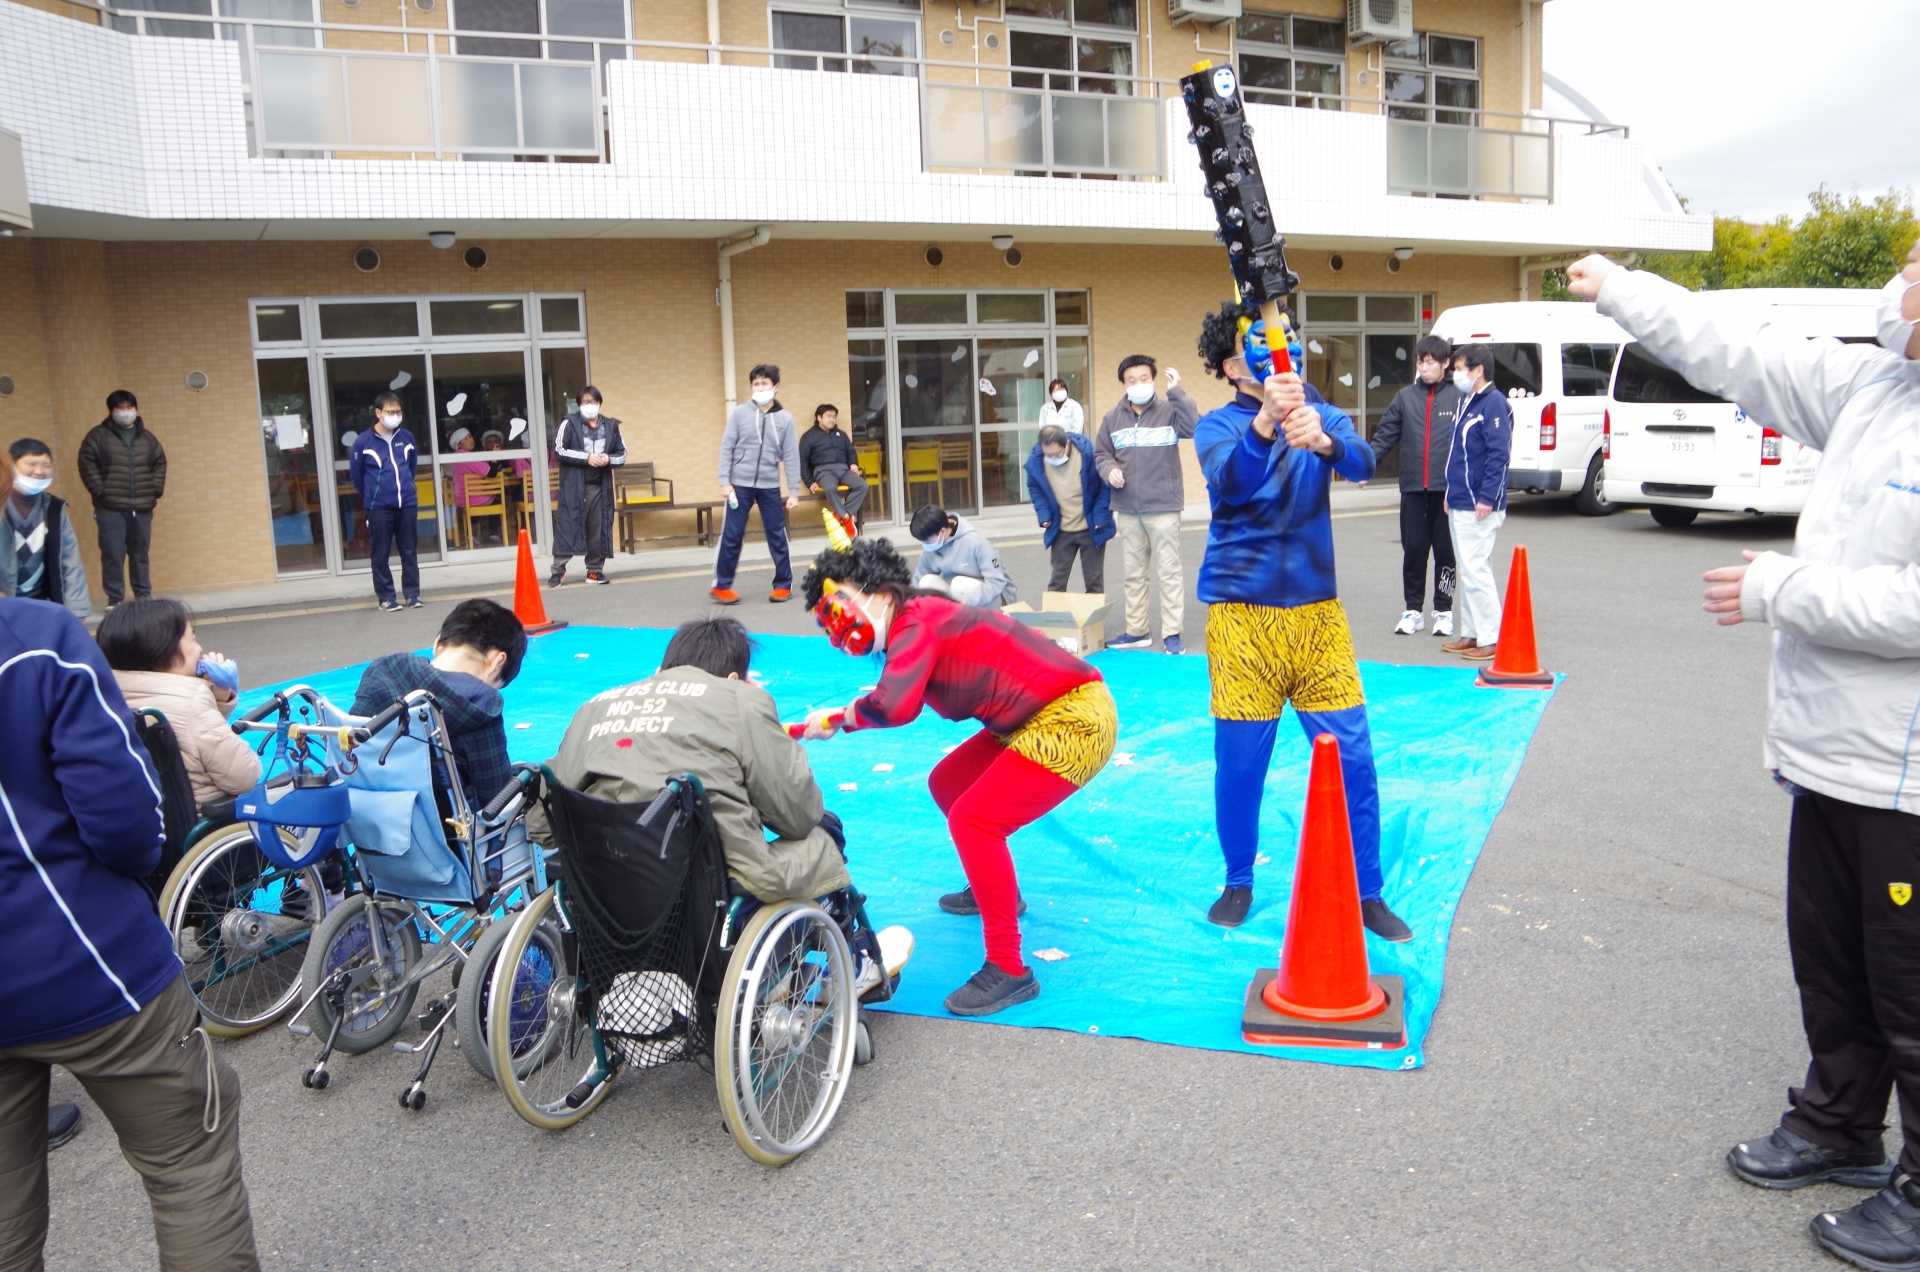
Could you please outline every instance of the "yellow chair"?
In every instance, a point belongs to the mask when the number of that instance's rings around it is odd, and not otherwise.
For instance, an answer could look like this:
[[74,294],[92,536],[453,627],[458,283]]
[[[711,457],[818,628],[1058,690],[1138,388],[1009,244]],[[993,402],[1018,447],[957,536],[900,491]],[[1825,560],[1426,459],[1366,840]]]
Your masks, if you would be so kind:
[[[530,536],[536,532],[533,523],[534,510],[532,503],[532,479],[530,471],[523,479],[526,496],[518,507],[518,528],[529,532]],[[559,473],[557,465],[549,464],[549,507],[550,515],[557,514],[558,506]]]
[[490,519],[497,521],[500,529],[502,546],[506,546],[507,528],[507,511],[505,497],[506,477],[465,476],[463,484],[459,515],[461,527],[462,546],[471,548],[477,545],[472,526],[475,521]]
[[[434,480],[429,477],[416,477],[416,490],[418,505],[416,524],[418,537],[425,539],[438,537],[439,529],[439,511],[435,499]],[[430,529],[419,530],[420,523],[430,523]]]
[[939,476],[943,506],[946,502],[946,484],[955,480],[961,484],[965,493],[960,502],[962,506],[973,506],[972,479],[972,447],[969,441],[943,441],[939,445]]
[[883,448],[877,443],[856,448],[856,463],[869,485],[870,491],[867,504],[863,508],[863,516],[873,509],[884,507],[885,477],[883,473]]
[[933,487],[935,498],[939,498],[941,481],[941,462],[940,449],[936,443],[909,445],[906,449],[906,469],[905,480],[908,490],[909,514],[915,501],[915,490],[919,487],[929,485]]

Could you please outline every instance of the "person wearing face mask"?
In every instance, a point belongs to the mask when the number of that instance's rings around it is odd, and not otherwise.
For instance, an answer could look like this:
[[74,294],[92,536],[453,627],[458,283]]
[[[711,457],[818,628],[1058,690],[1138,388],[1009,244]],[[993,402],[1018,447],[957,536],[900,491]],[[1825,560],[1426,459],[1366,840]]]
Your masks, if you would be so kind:
[[[803,482],[810,492],[821,495],[851,537],[857,534],[859,514],[869,494],[869,485],[859,468],[852,439],[839,426],[839,409],[829,402],[816,406],[813,426],[799,439],[797,452]],[[838,492],[841,485],[848,487],[844,497]]]
[[563,584],[568,560],[575,554],[584,554],[587,583],[603,585],[608,582],[602,567],[612,552],[614,470],[627,461],[618,419],[602,413],[603,395],[590,384],[580,391],[578,409],[565,418],[554,440],[554,453],[559,464],[560,486],[554,524],[554,550],[548,585],[555,588]]
[[1492,351],[1485,344],[1469,344],[1455,353],[1451,382],[1458,394],[1446,466],[1446,498],[1450,535],[1456,558],[1456,637],[1441,648],[1478,662],[1494,658],[1503,613],[1493,561],[1496,539],[1507,505],[1507,471],[1512,445],[1513,416],[1503,392],[1491,383]]
[[1376,937],[1397,943],[1413,935],[1384,899],[1379,798],[1364,691],[1335,577],[1330,502],[1333,475],[1364,482],[1374,472],[1374,455],[1341,409],[1312,399],[1298,373],[1276,374],[1257,310],[1229,302],[1204,319],[1198,345],[1205,369],[1233,386],[1235,399],[1201,419],[1194,441],[1208,485],[1212,515],[1198,586],[1199,599],[1208,605],[1206,634],[1215,734],[1217,831],[1225,863],[1225,884],[1206,917],[1224,928],[1241,926],[1251,911],[1261,803],[1281,715],[1290,703],[1308,740],[1327,732],[1339,743],[1363,923]]
[[[757,364],[749,373],[751,402],[736,405],[727,416],[720,448],[718,478],[727,506],[710,597],[722,605],[737,604],[740,599],[733,587],[750,513],[758,507],[774,571],[769,601],[782,604],[791,598],[792,570],[788,547],[786,513],[796,506],[803,481],[795,422],[775,396],[781,373],[777,364]],[[788,492],[782,497],[783,476]]]
[[1125,392],[1122,401],[1107,413],[1100,426],[1095,449],[1098,472],[1112,489],[1111,504],[1123,558],[1125,601],[1125,631],[1108,643],[1112,648],[1143,649],[1152,645],[1149,603],[1150,582],[1157,583],[1164,649],[1170,654],[1182,653],[1185,587],[1180,547],[1180,516],[1185,504],[1180,439],[1193,437],[1199,408],[1180,386],[1179,372],[1167,369],[1168,395],[1162,399],[1155,394],[1156,362],[1145,354],[1133,354],[1120,361],[1118,374]]
[[878,654],[882,662],[875,687],[844,708],[810,712],[804,736],[821,739],[835,732],[908,725],[927,707],[948,720],[976,720],[983,728],[936,765],[928,780],[933,799],[946,816],[968,886],[938,899],[943,912],[981,917],[986,962],[978,972],[944,999],[947,1011],[967,1017],[991,1014],[1038,996],[1040,985],[1022,960],[1018,915],[1025,910],[1008,845],[1008,836],[1048,813],[1090,782],[1111,758],[1119,725],[1113,699],[1096,668],[1000,610],[963,605],[947,596],[913,589],[905,562],[886,539],[862,539],[821,553],[803,580],[805,599],[834,646],[852,655]]
[[401,560],[405,607],[422,608],[417,555],[418,490],[416,485],[417,449],[412,434],[403,426],[404,415],[400,397],[390,390],[377,395],[372,404],[374,426],[359,433],[354,439],[349,466],[349,478],[359,494],[369,531],[371,572],[379,609],[395,613],[403,607],[395,592],[389,555],[397,547]]
[[1446,503],[1446,470],[1452,435],[1452,419],[1460,395],[1450,379],[1451,348],[1447,340],[1428,334],[1415,347],[1416,381],[1397,392],[1370,439],[1376,463],[1399,447],[1400,525],[1404,611],[1392,631],[1407,636],[1423,630],[1429,555],[1433,574],[1433,635],[1452,638],[1455,564]]
[[963,604],[996,608],[1017,601],[1017,588],[1004,567],[998,550],[971,523],[932,504],[915,510],[908,529],[922,549],[912,575],[912,586],[944,592]]
[[137,399],[131,391],[120,388],[106,398],[108,416],[86,434],[77,456],[81,478],[94,503],[107,606],[121,603],[129,576],[135,597],[150,596],[149,558],[153,513],[166,488],[167,464],[165,450],[140,415]]
[[1041,408],[1041,423],[1043,427],[1055,426],[1072,435],[1082,435],[1085,431],[1084,409],[1078,401],[1073,399],[1065,381],[1056,377],[1048,386],[1048,401]]
[[1080,434],[1067,432],[1062,425],[1044,425],[1025,465],[1028,489],[1050,558],[1051,570],[1047,591],[1067,591],[1075,556],[1079,557],[1085,589],[1089,594],[1104,594],[1104,546],[1117,532],[1110,508],[1111,487],[1099,477],[1092,443]]
[[[1773,628],[1763,752],[1764,764],[1791,799],[1786,872],[1786,929],[1811,1062],[1775,1129],[1733,1146],[1726,1159],[1737,1178],[1773,1191],[1825,1181],[1877,1191],[1849,1209],[1818,1214],[1809,1225],[1823,1248],[1863,1268],[1920,1268],[1920,993],[1920,733],[1920,360],[1920,248],[1919,244],[1879,298],[1878,346],[1803,339],[1771,326],[1761,313],[1712,305],[1669,282],[1592,255],[1569,267],[1569,287],[1699,389],[1740,404],[1754,417],[1820,452],[1790,552],[1745,553],[1745,563],[1706,571],[1703,609],[1721,625],[1761,622]],[[1890,1093],[1899,1089],[1901,1149],[1889,1166],[1882,1140]]]
[[35,438],[20,438],[8,447],[14,473],[4,512],[0,517],[0,595],[43,600],[62,605],[83,622],[91,614],[91,603],[78,540],[65,501],[48,492],[55,472],[51,448]]

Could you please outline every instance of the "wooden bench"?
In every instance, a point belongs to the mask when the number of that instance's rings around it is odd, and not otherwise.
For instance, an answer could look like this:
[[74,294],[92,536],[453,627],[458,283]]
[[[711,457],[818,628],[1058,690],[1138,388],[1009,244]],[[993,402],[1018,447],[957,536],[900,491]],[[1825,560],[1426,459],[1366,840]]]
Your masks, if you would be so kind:
[[635,552],[638,543],[637,524],[640,514],[651,512],[690,511],[694,513],[697,539],[701,547],[709,544],[714,536],[713,517],[715,509],[724,506],[724,501],[716,500],[680,502],[676,499],[672,480],[657,476],[652,462],[624,464],[615,474],[614,505],[619,533],[619,550],[624,553]]

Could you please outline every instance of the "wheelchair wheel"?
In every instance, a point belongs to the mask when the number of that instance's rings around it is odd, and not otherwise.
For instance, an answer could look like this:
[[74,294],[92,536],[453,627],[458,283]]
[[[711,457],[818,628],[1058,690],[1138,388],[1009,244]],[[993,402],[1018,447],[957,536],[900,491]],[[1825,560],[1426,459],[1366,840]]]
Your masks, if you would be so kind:
[[273,864],[258,850],[248,826],[235,823],[210,832],[191,845],[167,879],[157,906],[184,966],[188,986],[199,1006],[209,1035],[239,1038],[259,1030],[293,1006],[300,996],[300,968],[327,899],[318,869],[287,870]]
[[855,996],[853,958],[840,926],[821,908],[813,903],[787,902],[760,908],[735,943],[722,987],[715,1043],[715,1079],[723,1113],[738,1145],[751,1158],[768,1166],[783,1166],[823,1138],[843,1098],[854,1058],[858,1005]]
[[513,1108],[528,1123],[545,1130],[562,1130],[592,1112],[611,1090],[605,1048],[583,1011],[576,990],[576,971],[561,939],[554,890],[544,891],[513,921],[496,959],[485,1006],[489,1059],[493,1076]]
[[[353,1055],[368,1052],[390,1041],[404,1025],[420,987],[413,983],[393,993],[421,959],[421,945],[411,907],[392,903],[374,904],[364,893],[347,898],[321,921],[310,942],[300,976],[302,997],[314,995],[330,977],[343,970],[347,978],[344,1000],[345,1014],[334,1046]],[[325,1040],[334,1025],[334,1012],[328,992],[320,992],[309,1009],[309,1022],[317,1037]],[[385,948],[385,959],[375,959],[370,916],[377,912]]]
[[[517,914],[495,918],[472,947],[464,964],[456,966],[455,1026],[461,1050],[474,1070],[489,1081],[496,1081],[487,1020],[501,955],[512,933]],[[521,1067],[525,1067],[525,1057],[543,1027],[533,1014],[536,1007],[544,1010],[544,986],[550,985],[554,974],[564,959],[557,922],[550,919],[535,930],[520,956],[525,974],[521,979],[518,1019],[512,1022],[512,1044]]]

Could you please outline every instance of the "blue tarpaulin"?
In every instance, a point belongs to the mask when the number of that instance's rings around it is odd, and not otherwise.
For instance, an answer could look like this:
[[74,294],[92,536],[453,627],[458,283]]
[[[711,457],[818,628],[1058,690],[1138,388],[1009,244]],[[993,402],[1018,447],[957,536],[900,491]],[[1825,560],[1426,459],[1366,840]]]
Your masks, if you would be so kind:
[[[1040,997],[992,1017],[990,1023],[1132,1037],[1170,1044],[1393,1069],[1424,1064],[1423,1041],[1439,999],[1451,920],[1477,856],[1511,788],[1551,692],[1477,688],[1473,670],[1362,663],[1380,782],[1386,896],[1416,935],[1402,946],[1367,938],[1372,970],[1405,978],[1408,1045],[1398,1051],[1263,1047],[1242,1041],[1239,1024],[1246,986],[1256,970],[1277,964],[1306,789],[1309,743],[1288,716],[1266,788],[1254,908],[1244,927],[1225,931],[1204,920],[1224,869],[1214,832],[1212,735],[1205,658],[1129,652],[1095,656],[1118,704],[1121,724],[1117,756],[1088,788],[1011,841],[1029,914],[1022,920],[1026,957],[1044,986]],[[926,715],[908,728],[858,733],[806,744],[828,803],[848,825],[850,867],[876,925],[905,924],[916,934],[917,951],[888,1010],[943,1017],[942,999],[983,962],[978,921],[940,913],[935,898],[965,884],[942,818],[926,789],[927,772],[975,727]],[[537,638],[506,697],[508,746],[514,760],[538,762],[551,757],[576,707],[591,694],[652,673],[669,636],[665,630],[572,627]],[[843,705],[873,681],[879,664],[838,654],[821,637],[758,637],[753,669],[787,719],[798,720],[809,706]],[[317,675],[308,682],[343,708],[350,705],[360,666]]]

